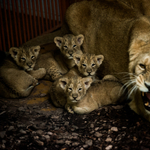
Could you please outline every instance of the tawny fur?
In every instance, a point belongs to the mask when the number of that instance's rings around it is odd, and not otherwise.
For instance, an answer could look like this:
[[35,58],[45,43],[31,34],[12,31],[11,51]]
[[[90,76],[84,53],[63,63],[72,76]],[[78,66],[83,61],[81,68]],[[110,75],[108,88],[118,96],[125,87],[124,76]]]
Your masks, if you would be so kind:
[[122,92],[121,94],[122,84],[113,76],[109,75],[104,77],[104,79],[98,82],[92,84],[92,80],[89,76],[84,78],[77,76],[73,76],[69,78],[65,76],[59,79],[53,83],[53,85],[50,90],[50,96],[53,103],[56,107],[65,107],[68,112],[73,113],[84,114],[89,113],[94,110],[97,109],[102,106],[111,104],[115,104],[119,102],[123,102],[126,98],[124,94]]
[[84,36],[80,34],[80,35],[75,36],[71,34],[68,34],[62,37],[56,37],[55,36],[54,41],[56,45],[59,49],[57,49],[51,50],[51,51],[40,55],[38,59],[36,64],[35,69],[41,68],[41,67],[46,69],[46,74],[45,79],[49,80],[54,81],[58,78],[67,73],[69,70],[71,68],[76,65],[75,64],[73,59],[73,55],[76,54],[82,54],[81,46],[83,42],[84,38]]
[[35,46],[31,47],[23,46],[25,47],[20,47],[18,48],[14,47],[10,48],[8,56],[5,59],[0,67],[0,96],[7,98],[17,98],[26,97],[30,94],[33,89],[38,83],[38,79],[40,79],[44,77],[46,73],[46,70],[43,68],[41,68],[37,70],[33,70],[34,67],[40,50],[40,46]]
[[[130,80],[127,85],[131,84],[133,89],[129,89],[132,100],[130,104],[131,109],[145,118],[150,121],[150,112],[146,111],[142,102],[142,99],[139,93],[141,93],[141,85],[144,86],[144,82],[150,82],[149,78],[144,77],[145,72],[150,75],[148,69],[142,71],[140,78],[136,68],[141,62],[141,60],[145,60],[145,55],[150,59],[149,49],[150,47],[150,23],[148,17],[150,17],[150,1],[146,0],[100,0],[94,1],[84,1],[73,4],[67,9],[65,20],[66,32],[70,32],[76,35],[80,33],[84,35],[85,39],[83,45],[83,51],[88,53],[99,54],[104,55],[105,59],[103,63],[103,67],[100,67],[100,75],[103,76],[107,74],[112,74],[116,76],[121,81],[123,81],[123,74],[121,73],[126,73],[128,76],[128,81],[130,75]],[[126,83],[125,79],[123,83]],[[132,83],[132,78],[134,80]],[[141,83],[139,87],[139,82]],[[147,65],[150,66],[150,64]]]

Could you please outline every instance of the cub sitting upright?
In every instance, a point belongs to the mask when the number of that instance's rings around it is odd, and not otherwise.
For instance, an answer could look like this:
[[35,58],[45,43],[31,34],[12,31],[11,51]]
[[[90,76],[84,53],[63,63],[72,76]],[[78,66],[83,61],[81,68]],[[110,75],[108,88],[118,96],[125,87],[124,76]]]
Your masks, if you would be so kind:
[[77,75],[83,77],[89,77],[87,76],[93,77],[91,78],[95,81],[96,78],[98,78],[96,75],[96,73],[98,69],[102,63],[104,59],[104,56],[102,55],[98,55],[86,53],[80,55],[79,54],[75,54],[73,58],[76,65],[76,66],[71,69],[67,74],[70,76],[73,75]]
[[58,78],[67,73],[71,67],[72,68],[75,64],[73,58],[74,54],[82,54],[81,48],[82,42],[83,44],[84,37],[82,34],[75,36],[71,34],[68,34],[62,37],[55,37],[54,39],[54,43],[55,41],[56,45],[59,49],[48,52],[40,55],[38,59],[36,64],[35,69],[41,68],[41,67],[45,68],[47,73],[46,74],[45,79],[49,80],[54,81]]
[[33,70],[34,67],[40,50],[40,46],[34,46],[30,47],[26,46],[23,46],[18,48],[14,47],[10,48],[9,53],[5,60],[3,62],[0,67],[0,96],[7,98],[16,98],[27,97],[31,92],[34,87],[38,84],[38,80],[36,79],[40,79],[44,77],[46,73],[46,70],[43,68],[41,68],[37,70]]

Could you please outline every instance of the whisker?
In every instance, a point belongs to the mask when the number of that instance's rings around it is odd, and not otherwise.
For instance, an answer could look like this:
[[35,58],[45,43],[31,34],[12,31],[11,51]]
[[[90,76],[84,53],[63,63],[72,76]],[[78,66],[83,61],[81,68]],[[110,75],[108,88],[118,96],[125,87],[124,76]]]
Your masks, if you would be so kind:
[[135,84],[130,90],[128,96],[129,99],[131,95],[134,91],[138,90],[137,89],[137,86]]

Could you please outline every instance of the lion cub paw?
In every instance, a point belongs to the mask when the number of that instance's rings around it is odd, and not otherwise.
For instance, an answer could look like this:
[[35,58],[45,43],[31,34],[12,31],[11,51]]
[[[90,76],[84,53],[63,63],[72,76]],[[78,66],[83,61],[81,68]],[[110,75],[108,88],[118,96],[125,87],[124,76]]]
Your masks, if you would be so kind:
[[36,86],[40,84],[39,83],[37,79],[34,79],[32,86]]

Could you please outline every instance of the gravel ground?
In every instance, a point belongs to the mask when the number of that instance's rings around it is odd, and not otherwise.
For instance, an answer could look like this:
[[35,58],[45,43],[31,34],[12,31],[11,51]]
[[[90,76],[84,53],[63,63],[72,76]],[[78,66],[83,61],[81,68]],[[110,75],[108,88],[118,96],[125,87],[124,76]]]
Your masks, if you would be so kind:
[[85,115],[69,114],[66,110],[59,108],[52,111],[45,110],[51,105],[49,100],[45,100],[42,104],[38,105],[17,105],[17,101],[15,104],[1,102],[0,109],[0,149],[25,150],[74,150],[110,150],[114,149],[119,150],[150,150],[150,123],[145,120],[136,114],[126,105],[109,106],[100,108],[96,110],[89,114]]

